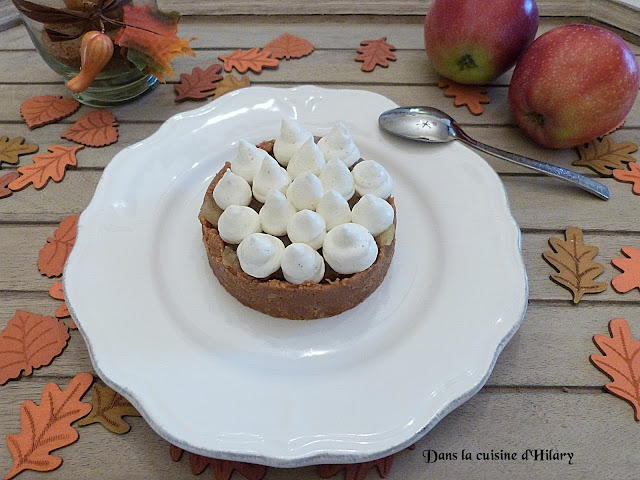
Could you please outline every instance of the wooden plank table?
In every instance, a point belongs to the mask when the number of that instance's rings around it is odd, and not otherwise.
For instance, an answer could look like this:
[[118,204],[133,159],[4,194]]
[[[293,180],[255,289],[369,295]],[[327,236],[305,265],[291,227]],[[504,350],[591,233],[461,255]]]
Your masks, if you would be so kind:
[[[397,454],[388,479],[638,478],[640,465],[638,425],[629,404],[604,391],[608,378],[590,364],[589,355],[598,352],[592,341],[593,334],[608,334],[607,323],[618,316],[628,320],[635,338],[640,339],[639,291],[618,294],[609,286],[603,294],[587,295],[579,305],[572,304],[569,292],[548,279],[553,270],[542,258],[550,236],[561,237],[568,226],[583,228],[587,243],[601,248],[597,259],[606,269],[599,279],[608,283],[618,272],[610,263],[624,245],[640,247],[640,197],[631,194],[631,185],[603,178],[613,197],[607,203],[552,179],[486,156],[506,186],[513,213],[522,230],[522,247],[530,284],[530,298],[524,323],[500,356],[487,384],[479,393],[444,419],[414,447]],[[550,151],[537,146],[518,130],[509,114],[506,99],[510,72],[496,81],[489,89],[491,101],[483,115],[474,116],[445,97],[423,51],[422,15],[201,16],[184,16],[180,31],[182,37],[195,37],[196,58],[178,59],[174,64],[177,73],[188,72],[195,66],[205,67],[235,49],[262,45],[286,32],[309,39],[317,48],[312,55],[250,77],[253,85],[290,86],[312,83],[332,88],[355,88],[378,92],[403,105],[430,104],[452,113],[469,132],[483,142],[569,168],[577,155],[575,150]],[[4,327],[17,309],[51,315],[60,303],[47,295],[52,280],[39,274],[36,267],[37,253],[66,215],[80,213],[90,201],[103,169],[118,151],[149,136],[171,115],[200,106],[197,102],[174,103],[173,85],[166,83],[135,102],[110,109],[120,121],[120,139],[116,144],[86,152],[77,168],[70,169],[61,183],[51,183],[40,192],[30,187],[0,202],[0,328]],[[80,428],[80,441],[56,452],[65,460],[62,467],[45,475],[26,471],[17,478],[163,479],[192,477],[186,458],[174,463],[169,456],[169,445],[140,418],[128,417],[133,429],[125,435],[114,435],[97,424]],[[19,104],[31,96],[49,94],[66,95],[62,82],[37,55],[23,27],[9,24],[0,36],[0,136],[22,136],[45,152],[47,146],[60,142],[60,134],[88,108],[56,124],[30,131],[20,117]],[[0,435],[20,431],[20,405],[27,400],[39,401],[44,385],[54,381],[64,388],[77,372],[94,372],[83,340],[78,331],[72,331],[68,347],[51,365],[0,387]],[[366,74],[353,59],[360,41],[384,36],[397,47],[397,62]],[[613,133],[614,140],[640,140],[640,101],[636,102],[623,129]],[[268,468],[266,479],[320,479],[314,466],[295,469]],[[526,450],[550,450],[572,454],[572,460],[542,461],[521,459]],[[592,19],[542,17],[540,33],[561,24]],[[6,473],[13,463],[7,447],[0,447],[0,474]],[[487,454],[517,451],[518,460],[485,460]],[[429,451],[451,455],[436,462],[428,462]],[[20,165],[30,163],[31,155],[21,157]],[[463,450],[472,454],[472,460],[461,459]],[[3,164],[0,175],[16,167]],[[371,471],[367,478],[378,478],[377,472]],[[638,56],[640,47],[632,46]]]

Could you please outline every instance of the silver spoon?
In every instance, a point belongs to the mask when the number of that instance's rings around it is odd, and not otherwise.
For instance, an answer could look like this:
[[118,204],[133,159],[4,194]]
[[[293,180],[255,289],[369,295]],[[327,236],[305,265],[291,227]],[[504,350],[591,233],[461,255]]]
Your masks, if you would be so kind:
[[439,143],[452,141],[457,139],[468,145],[481,151],[497,157],[537,171],[545,174],[553,176],[574,184],[602,199],[608,200],[610,196],[609,189],[604,185],[590,178],[570,170],[509,152],[484,144],[469,137],[455,121],[445,113],[435,108],[419,106],[395,108],[382,113],[379,118],[379,124],[382,129],[401,137],[431,143]]

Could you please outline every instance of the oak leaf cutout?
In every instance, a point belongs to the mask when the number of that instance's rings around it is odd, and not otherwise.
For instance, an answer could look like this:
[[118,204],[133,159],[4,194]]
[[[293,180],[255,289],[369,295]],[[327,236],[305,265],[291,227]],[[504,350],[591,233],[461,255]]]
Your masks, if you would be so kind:
[[30,98],[22,102],[20,109],[21,116],[24,118],[29,128],[33,129],[60,120],[69,116],[76,112],[79,108],[80,104],[77,100],[60,96],[44,95]]
[[344,480],[364,480],[370,471],[375,467],[378,471],[381,477],[385,477],[390,473],[394,458],[394,454],[383,458],[367,462],[346,465],[344,464],[336,464],[320,465],[318,468],[318,474],[321,478],[326,479],[334,476],[344,469],[345,471]]
[[450,98],[454,98],[454,105],[458,107],[466,105],[469,111],[474,115],[481,115],[484,111],[482,104],[490,103],[490,98],[484,94],[488,93],[488,88],[484,86],[460,84],[449,79],[442,78],[437,86],[440,88],[446,88],[444,95]]
[[578,303],[584,294],[601,292],[605,290],[607,284],[603,282],[597,282],[593,280],[604,271],[604,266],[592,260],[598,253],[598,247],[584,245],[582,231],[575,227],[571,227],[566,230],[565,235],[566,240],[551,237],[548,242],[554,251],[547,251],[542,254],[544,259],[559,272],[550,276],[554,281],[570,290],[573,294],[573,302]]
[[5,198],[12,195],[13,191],[7,186],[21,175],[17,171],[7,173],[0,177],[0,199]]
[[19,161],[19,156],[27,154],[36,153],[39,148],[37,144],[29,143],[24,143],[25,139],[22,137],[15,137],[10,139],[6,136],[2,136],[0,139],[0,163],[4,162],[11,164],[17,164]]
[[180,74],[180,83],[174,85],[174,89],[178,94],[174,99],[175,103],[189,99],[202,99],[207,97],[213,95],[217,83],[224,78],[220,74],[223,65],[217,64],[212,64],[204,70],[199,67],[193,68],[191,74]]
[[395,46],[386,42],[387,37],[383,37],[377,40],[367,40],[360,42],[360,46],[357,50],[358,55],[355,58],[355,60],[364,62],[361,68],[362,71],[369,72],[374,70],[376,66],[388,67],[390,61],[395,61],[396,57],[393,52]]
[[107,386],[103,386],[96,383],[92,388],[92,398],[91,402],[93,407],[89,415],[77,422],[77,426],[84,426],[95,423],[99,423],[112,433],[121,434],[127,433],[131,427],[123,418],[125,416],[141,416],[140,414],[127,399]]
[[[189,452],[189,462],[191,471],[194,475],[198,475],[204,471],[208,465],[212,466],[215,480],[230,480],[235,470],[242,475],[248,480],[261,480],[265,475],[267,470],[267,466],[236,461],[214,459]],[[179,461],[184,451],[184,450],[174,445],[170,444],[170,448],[169,452],[171,459],[175,462]]]
[[76,152],[84,147],[84,145],[78,145],[71,147],[66,147],[58,145],[53,145],[48,147],[50,153],[34,155],[32,164],[22,166],[17,169],[21,176],[9,184],[9,188],[15,191],[20,190],[33,183],[35,189],[43,189],[50,179],[56,182],[62,181],[67,166],[73,166],[77,165]]
[[77,430],[71,426],[73,422],[89,413],[92,405],[80,401],[93,381],[93,376],[87,373],[82,373],[75,376],[70,382],[66,389],[62,390],[54,383],[50,383],[45,386],[42,394],[40,406],[29,400],[24,402],[21,407],[21,432],[17,434],[10,434],[6,436],[7,445],[14,459],[14,463],[10,471],[4,476],[4,480],[8,480],[24,470],[49,471],[56,469],[62,464],[62,458],[51,455],[52,451],[74,443],[79,437]]
[[614,381],[604,386],[608,391],[630,403],[633,407],[636,421],[640,421],[640,341],[633,341],[628,323],[623,318],[615,318],[610,321],[609,325],[610,337],[603,335],[594,335],[593,340],[595,344],[604,355],[592,354],[589,359],[595,366]]
[[576,166],[585,166],[589,168],[603,176],[612,176],[615,169],[625,169],[625,163],[632,162],[635,160],[630,154],[638,150],[638,145],[633,142],[629,141],[617,143],[609,136],[605,136],[601,139],[595,139],[584,145],[578,146],[579,159],[571,163]]
[[14,316],[0,333],[0,386],[12,379],[18,378],[23,370],[25,376],[31,375],[34,369],[50,364],[66,347],[69,335],[67,326],[52,317],[35,314],[21,310],[17,310]]
[[62,275],[65,263],[75,242],[76,238],[77,225],[79,217],[78,215],[70,215],[63,220],[55,231],[54,236],[46,239],[46,244],[39,252],[37,264],[39,272],[49,277],[54,277]]
[[260,73],[264,67],[277,67],[279,64],[279,60],[270,56],[270,52],[262,50],[259,48],[252,48],[245,51],[238,49],[228,56],[219,56],[218,58],[223,61],[225,71],[229,72],[234,68],[240,73],[244,73],[249,69],[256,73]]
[[229,92],[250,86],[250,79],[245,75],[239,78],[238,78],[233,75],[226,75],[223,80],[220,81],[215,89],[213,97],[217,98]]
[[[49,290],[49,295],[53,298],[57,300],[61,300],[64,302],[55,310],[54,316],[59,319],[70,317],[70,313],[67,306],[64,296],[62,280],[58,282],[53,283]],[[71,319],[68,325],[68,329],[77,329],[77,325],[75,323],[73,319]]]
[[633,183],[632,192],[637,195],[640,195],[640,166],[635,162],[628,162],[628,170],[617,169],[613,170],[613,177],[620,182]]
[[619,293],[626,293],[636,288],[640,289],[640,250],[629,246],[626,246],[621,249],[622,253],[628,258],[620,257],[612,259],[612,264],[617,268],[623,272],[612,279],[612,287]]
[[263,47],[263,51],[270,52],[272,58],[289,60],[303,57],[313,52],[314,48],[313,44],[307,40],[287,33],[285,33]]
[[118,123],[115,117],[111,112],[104,110],[96,110],[86,114],[79,119],[64,132],[61,137],[89,147],[100,147],[112,144],[116,142],[118,138]]

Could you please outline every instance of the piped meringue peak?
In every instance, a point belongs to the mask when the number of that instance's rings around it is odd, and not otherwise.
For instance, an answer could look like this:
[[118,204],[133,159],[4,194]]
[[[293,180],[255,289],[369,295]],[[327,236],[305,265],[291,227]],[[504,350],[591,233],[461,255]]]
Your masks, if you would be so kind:
[[271,189],[267,195],[264,204],[259,212],[260,221],[264,232],[276,236],[281,236],[286,235],[288,221],[296,212],[296,208],[288,201],[284,194],[277,190]]
[[376,260],[378,253],[378,248],[374,238],[362,225],[351,223],[346,223],[337,226],[330,230],[326,235],[323,247],[323,255],[329,266],[338,273],[343,274],[350,274],[363,271],[370,267]]
[[387,198],[392,194],[393,184],[391,177],[385,168],[380,164],[373,160],[365,160],[355,165],[352,171],[356,191],[359,195],[363,196],[367,194],[372,194],[383,199]]
[[237,205],[248,206],[252,198],[252,193],[251,188],[247,181],[238,175],[234,174],[231,170],[227,170],[222,178],[218,183],[213,191],[213,197],[218,206],[223,210],[232,205]]
[[253,180],[253,195],[259,202],[264,203],[267,195],[271,189],[275,189],[285,193],[287,188],[291,182],[291,180],[286,170],[280,166],[274,158],[267,154],[264,158],[260,168]]
[[313,137],[309,137],[294,153],[287,166],[287,171],[292,179],[294,179],[306,171],[311,171],[314,175],[319,175],[321,171],[325,168],[326,163],[324,155],[314,141]]
[[240,139],[237,152],[235,157],[231,162],[231,171],[243,178],[250,184],[252,184],[253,179],[259,170],[263,160],[267,153],[266,151],[259,148],[244,139]]
[[327,230],[330,230],[339,224],[351,222],[351,211],[348,202],[341,194],[334,190],[327,190],[317,205],[316,212],[324,218]]
[[324,194],[323,186],[319,178],[310,171],[306,171],[293,180],[287,189],[286,196],[290,203],[298,210],[315,210],[320,200]]
[[324,278],[325,270],[325,265],[324,260],[318,252],[306,244],[302,243],[292,243],[285,248],[281,261],[282,274],[289,283],[300,284],[307,282],[314,283],[318,283]]
[[326,159],[336,157],[343,161],[347,167],[350,167],[361,158],[359,150],[354,142],[351,138],[347,128],[341,121],[333,126],[329,133],[321,138],[318,142],[318,146],[324,155]]
[[341,194],[346,200],[349,200],[355,192],[354,181],[353,177],[347,166],[338,158],[333,158],[327,162],[326,166],[320,174],[320,179],[325,191],[334,190]]
[[223,241],[230,244],[240,244],[247,236],[261,231],[261,226],[259,216],[257,212],[248,206],[231,205],[223,211],[218,221],[218,232]]
[[374,236],[378,235],[388,229],[393,222],[395,213],[392,206],[386,201],[372,194],[366,194],[355,204],[352,210],[352,221],[363,226]]
[[326,223],[322,217],[316,212],[309,210],[301,210],[291,217],[287,226],[287,234],[292,243],[304,243],[316,250],[321,249],[326,233]]
[[282,120],[280,135],[275,140],[273,149],[274,155],[277,160],[281,165],[286,167],[296,150],[298,150],[308,138],[313,138],[313,135],[302,127],[298,122],[285,116]]
[[274,236],[262,233],[253,233],[244,239],[237,248],[237,256],[242,269],[247,274],[256,278],[265,278],[276,272],[281,267],[281,259],[285,248],[283,242],[278,238]]

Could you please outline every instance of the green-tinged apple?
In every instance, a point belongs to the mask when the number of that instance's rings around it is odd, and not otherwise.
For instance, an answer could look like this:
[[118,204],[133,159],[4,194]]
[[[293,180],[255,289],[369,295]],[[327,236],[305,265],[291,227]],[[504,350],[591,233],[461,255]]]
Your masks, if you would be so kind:
[[631,109],[638,94],[639,84],[639,70],[637,61],[632,51],[622,38],[607,29],[595,26],[575,24],[558,27],[542,35],[531,44],[518,61],[509,86],[509,108],[518,125],[540,145],[553,148],[569,148],[585,143],[614,129],[623,121]]
[[489,83],[512,67],[521,53],[533,40],[537,32],[539,20],[537,5],[535,0],[434,0],[425,18],[424,29],[425,47],[427,55],[434,69],[443,76],[459,83],[483,85]]

